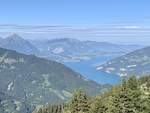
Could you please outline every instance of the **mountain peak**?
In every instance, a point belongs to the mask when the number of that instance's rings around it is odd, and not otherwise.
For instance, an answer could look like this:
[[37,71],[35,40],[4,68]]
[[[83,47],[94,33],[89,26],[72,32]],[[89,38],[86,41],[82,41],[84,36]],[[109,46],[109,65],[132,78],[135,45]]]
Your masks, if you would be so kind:
[[17,37],[20,37],[18,34],[14,33],[9,36]]
[[21,53],[29,54],[38,53],[38,49],[27,40],[26,40],[17,34],[15,34],[15,33],[5,38],[2,42],[1,47],[13,50],[15,50]]
[[7,39],[24,39],[22,37],[15,33],[7,37]]

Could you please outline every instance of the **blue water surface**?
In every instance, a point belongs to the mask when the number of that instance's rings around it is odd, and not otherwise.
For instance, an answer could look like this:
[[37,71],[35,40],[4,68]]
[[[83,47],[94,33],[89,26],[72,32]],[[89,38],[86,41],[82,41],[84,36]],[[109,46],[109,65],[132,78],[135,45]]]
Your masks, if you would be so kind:
[[89,60],[86,60],[78,62],[69,62],[63,63],[66,65],[71,68],[75,71],[81,74],[85,77],[90,80],[96,81],[97,83],[104,84],[110,84],[114,85],[120,83],[120,78],[119,76],[106,73],[102,72],[96,70],[96,66],[97,66],[104,63],[105,62],[115,57],[116,56],[103,56],[99,57],[96,57]]

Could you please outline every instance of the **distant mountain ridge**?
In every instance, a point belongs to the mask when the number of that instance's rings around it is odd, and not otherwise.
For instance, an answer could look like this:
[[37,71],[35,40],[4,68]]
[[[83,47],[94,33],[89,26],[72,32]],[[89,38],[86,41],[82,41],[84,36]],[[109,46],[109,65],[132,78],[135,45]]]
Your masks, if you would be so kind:
[[78,62],[82,60],[85,60],[90,59],[93,57],[101,56],[105,55],[116,54],[124,54],[143,47],[139,46],[140,45],[122,45],[114,44],[106,42],[87,41],[82,41],[75,39],[64,38],[62,39],[56,39],[41,41],[31,41],[31,42],[34,46],[40,50],[41,56],[52,59],[57,60],[61,62]]
[[[100,85],[92,81],[86,79],[79,74],[67,67],[62,64],[52,61],[41,58],[39,58],[33,55],[27,55],[21,54],[15,51],[0,48],[0,91],[7,95],[0,95],[0,106],[3,106],[4,109],[5,110],[13,110],[17,112],[15,113],[25,113],[24,109],[25,110],[27,110],[31,111],[36,107],[40,106],[41,105],[45,105],[48,103],[60,103],[65,101],[72,96],[72,92],[76,89],[82,88],[86,90],[88,94],[93,95],[94,95],[107,89],[111,87],[108,85]],[[8,94],[11,98],[7,98],[9,97],[7,96]],[[6,98],[3,97],[6,96]]]
[[[115,44],[107,42],[103,42],[89,41],[81,41],[77,39],[65,38],[61,38],[63,39],[58,39],[46,40],[41,43],[41,41],[37,42],[39,41],[35,41],[35,43],[33,40],[33,44],[37,47],[41,48],[42,47],[38,45],[40,42],[41,46],[43,42],[46,45],[44,46],[49,46],[50,49],[51,48],[58,46],[66,47],[66,48],[71,46],[73,50],[74,48],[79,51],[84,51],[85,53],[85,49],[86,50],[90,51],[88,50],[95,52],[95,51],[108,52],[117,52],[132,51],[134,49],[140,48],[139,47],[139,45],[123,45]],[[68,44],[67,46],[63,44]],[[48,48],[48,47],[46,48],[47,50]],[[130,50],[129,48],[130,46]]]
[[97,70],[106,72],[107,73],[117,74],[117,75],[121,76],[125,76],[138,75],[136,76],[149,75],[150,73],[150,47],[145,47],[147,48],[140,49],[127,54],[122,56],[109,61],[106,63],[102,65],[97,67]]
[[2,47],[8,49],[15,50],[22,53],[29,54],[37,54],[39,52],[37,48],[28,41],[24,39],[18,35],[17,34],[13,34],[3,39],[1,37],[0,42],[0,47]]
[[93,57],[105,55],[114,54],[118,54],[118,55],[127,53],[137,49],[142,48],[142,46],[136,45],[122,45],[114,44],[106,42],[87,41],[81,41],[77,39],[65,38],[60,39],[44,40],[39,40],[41,41],[35,40],[29,41],[24,39],[18,35],[16,34],[14,34],[7,37],[6,38],[0,39],[0,47],[18,51],[18,52],[26,54],[32,54],[49,59],[54,60],[61,62],[78,62],[82,60],[87,60],[92,58]]

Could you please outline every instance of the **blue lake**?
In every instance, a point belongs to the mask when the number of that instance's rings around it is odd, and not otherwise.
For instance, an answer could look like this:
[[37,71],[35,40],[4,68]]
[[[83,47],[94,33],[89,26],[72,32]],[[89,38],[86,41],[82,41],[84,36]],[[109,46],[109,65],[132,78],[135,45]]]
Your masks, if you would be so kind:
[[98,83],[103,84],[108,84],[106,83],[114,85],[119,83],[120,82],[120,78],[119,76],[106,73],[102,72],[96,70],[96,66],[97,66],[104,63],[105,62],[115,57],[116,56],[100,56],[102,57],[97,57],[89,60],[85,60],[80,62],[71,62],[63,63],[66,65],[71,68],[75,71],[81,74],[88,79],[95,81]]

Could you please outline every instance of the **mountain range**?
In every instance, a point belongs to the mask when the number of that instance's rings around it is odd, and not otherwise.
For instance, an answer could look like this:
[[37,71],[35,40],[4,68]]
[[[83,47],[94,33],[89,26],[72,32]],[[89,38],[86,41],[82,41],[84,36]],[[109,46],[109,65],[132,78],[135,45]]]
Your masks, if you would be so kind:
[[106,42],[87,41],[81,41],[76,39],[66,38],[59,39],[45,40],[27,40],[16,34],[14,34],[2,39],[1,37],[0,42],[0,47],[18,51],[18,52],[26,54],[32,54],[49,59],[54,60],[61,62],[79,62],[83,60],[88,60],[93,58],[94,57],[106,55],[113,55],[111,54],[121,55],[132,51],[143,47],[144,46],[134,45],[122,45],[114,44]]
[[143,47],[144,46],[136,45],[124,45],[114,44],[106,42],[86,41],[77,40],[77,39],[66,38],[54,39],[28,40],[23,38],[17,34],[13,34],[5,38],[1,38],[0,41],[0,47],[12,50],[15,50],[20,53],[31,55],[35,55],[39,57],[60,62],[66,65],[70,68],[81,74],[85,77],[91,80],[93,80],[101,84],[114,84],[118,83],[119,79],[119,77],[114,76],[108,73],[101,73],[96,70],[95,67],[109,60],[122,55]]
[[58,39],[39,41],[31,41],[31,42],[35,47],[39,49],[40,53],[40,57],[41,56],[51,59],[56,60],[62,62],[79,62],[83,60],[88,60],[93,58],[94,57],[108,55],[116,54],[119,55],[127,53],[140,48],[142,47],[138,45],[122,45],[114,44],[106,42],[87,41],[81,41],[76,39],[62,38],[63,39]]
[[[9,113],[13,112],[16,113],[31,113],[34,109],[39,107],[45,105],[49,104],[62,103],[68,100],[72,95],[74,90],[79,89],[84,89],[90,95],[95,95],[101,92],[103,92],[111,88],[111,85],[105,84],[106,85],[101,85],[91,80],[89,80],[73,70],[61,63],[68,62],[76,62],[80,63],[83,59],[84,60],[94,59],[94,57],[117,54],[118,57],[107,62],[97,67],[97,71],[99,71],[111,74],[121,76],[129,76],[135,74],[138,76],[150,74],[149,68],[150,66],[150,47],[148,47],[141,49],[144,46],[132,45],[120,45],[104,42],[86,41],[82,41],[74,39],[67,39],[69,38],[51,40],[35,41],[26,40],[16,34],[10,36],[5,38],[0,38],[0,56],[0,113]],[[86,64],[91,65],[88,61]],[[56,62],[57,61],[62,62],[60,63]]]
[[122,76],[126,76],[137,75],[135,76],[149,75],[150,73],[150,47],[145,47],[147,48],[144,48],[137,50],[134,51],[122,56],[111,60],[106,63],[102,64],[104,65],[97,66],[97,70],[102,71],[104,72],[118,75],[122,77]]

